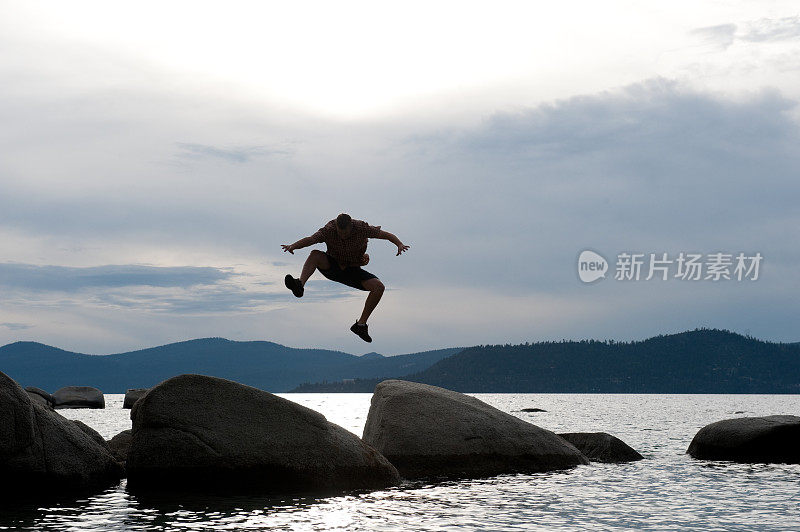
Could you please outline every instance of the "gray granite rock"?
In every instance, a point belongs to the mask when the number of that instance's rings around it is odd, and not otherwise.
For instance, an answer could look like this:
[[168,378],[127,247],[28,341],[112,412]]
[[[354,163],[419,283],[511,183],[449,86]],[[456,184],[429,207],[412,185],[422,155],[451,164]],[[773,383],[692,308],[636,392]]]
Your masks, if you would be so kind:
[[800,417],[789,415],[775,415],[763,417],[746,417],[722,420],[703,427],[694,437],[687,451],[694,458],[710,460],[724,460],[749,463],[800,463]]
[[15,382],[0,372],[0,479],[0,490],[5,497],[36,497],[45,493],[75,493],[82,490],[97,488],[117,481],[122,477],[123,469],[104,446],[100,444],[81,427],[57,413],[32,401],[27,393]]
[[467,395],[433,386],[399,380],[387,380],[378,384],[373,395],[363,437],[364,441],[376,448],[393,463],[405,478],[415,478],[442,476],[453,477],[477,477],[506,473],[547,471],[568,468],[589,462],[578,449],[552,432],[526,422]]
[[302,491],[316,492],[387,487],[399,483],[398,472],[381,454],[348,431],[328,421],[319,413],[267,392],[224,379],[198,375],[182,375],[167,380],[152,389],[134,405],[131,414],[133,422],[132,439],[127,460],[128,488],[133,490],[228,491],[288,493]]
[[68,386],[57,390],[53,395],[55,409],[66,408],[86,408],[101,409],[105,408],[105,403],[103,393],[96,388],[85,386]]

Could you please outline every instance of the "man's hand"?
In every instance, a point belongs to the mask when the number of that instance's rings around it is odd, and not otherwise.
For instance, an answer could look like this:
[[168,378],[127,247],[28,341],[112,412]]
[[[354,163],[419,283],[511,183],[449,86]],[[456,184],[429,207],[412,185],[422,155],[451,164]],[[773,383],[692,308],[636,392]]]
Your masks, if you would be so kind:
[[285,252],[287,251],[292,254],[295,250],[304,248],[313,245],[314,241],[312,237],[305,237],[290,245],[282,245],[283,251]]
[[362,259],[361,266],[366,266],[369,262],[370,259],[368,254],[366,253],[365,253]]
[[396,256],[398,256],[402,253],[408,250],[410,246],[399,243],[398,245],[397,243],[398,251]]

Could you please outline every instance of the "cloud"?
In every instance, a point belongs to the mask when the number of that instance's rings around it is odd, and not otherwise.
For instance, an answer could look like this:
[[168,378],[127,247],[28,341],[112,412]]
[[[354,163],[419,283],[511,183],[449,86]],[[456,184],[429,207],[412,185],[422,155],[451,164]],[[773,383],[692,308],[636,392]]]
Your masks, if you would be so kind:
[[793,39],[800,37],[800,16],[794,16],[777,19],[771,19],[765,18],[748,23],[746,32],[739,37],[742,40],[750,42],[768,42],[781,41]]
[[176,143],[180,150],[176,157],[183,159],[201,160],[202,159],[220,159],[228,162],[237,163],[245,163],[249,162],[256,157],[270,155],[285,155],[289,153],[286,149],[270,149],[265,146],[253,146],[230,148],[223,148],[209,145],[190,143]]
[[[263,291],[262,286],[273,287],[273,282],[248,279],[249,275],[226,268],[183,266],[179,267],[163,267],[139,265],[109,265],[79,268],[53,265],[38,265],[14,263],[0,263],[0,284],[6,292],[6,303],[16,305],[74,306],[100,307],[186,315],[213,314],[262,310],[285,304],[296,298],[286,291]],[[324,301],[352,297],[352,292],[320,281],[309,281],[312,290],[303,298],[308,301]],[[30,326],[9,322],[2,325],[11,330],[21,330]]]
[[700,38],[707,43],[718,46],[724,50],[728,48],[736,41],[741,41],[753,43],[761,43],[791,40],[800,37],[800,16],[794,16],[775,19],[764,18],[744,23],[741,28],[736,24],[730,23],[697,28],[690,31],[690,35]]
[[130,290],[126,291],[115,290],[95,293],[88,302],[95,305],[146,311],[164,312],[177,315],[204,314],[212,314],[232,312],[245,312],[260,309],[269,304],[282,303],[288,298],[283,294],[252,291],[239,287],[224,285],[183,290],[144,292]]
[[719,25],[697,28],[690,31],[689,34],[700,38],[709,44],[713,44],[725,49],[732,45],[735,39],[735,35],[737,27],[736,24],[722,24]]
[[[94,292],[89,302],[98,306],[111,306],[116,308],[142,310],[166,313],[173,315],[194,315],[249,312],[268,309],[294,303],[296,298],[285,289],[278,292],[268,292],[228,283],[223,283],[210,286],[201,286],[184,289],[162,290],[121,290]],[[315,284],[320,281],[309,281],[308,286],[314,288],[306,293],[303,298],[304,302],[326,301],[344,299],[354,296],[352,291],[333,287],[328,283],[321,287]]]
[[[798,220],[793,199],[800,194],[800,157],[794,147],[800,140],[800,131],[792,116],[796,103],[773,90],[734,99],[721,95],[692,89],[668,80],[655,79],[611,91],[567,99],[514,112],[495,113],[475,128],[452,129],[407,140],[408,157],[419,164],[408,174],[418,176],[396,200],[401,204],[415,204],[422,190],[426,198],[436,198],[435,209],[416,211],[412,241],[420,244],[406,258],[415,265],[405,272],[399,264],[392,272],[399,278],[490,285],[510,294],[572,290],[574,256],[587,247],[614,254],[627,249],[645,252],[714,251],[718,248],[769,253],[770,261],[789,263],[796,258],[780,227],[792,227]],[[417,261],[414,252],[428,253],[428,260]]]
[[[774,91],[765,91],[739,101],[689,89],[669,80],[654,79],[616,90],[568,99],[518,112],[494,114],[479,127],[453,137],[453,147],[476,161],[489,155],[506,155],[506,167],[519,168],[521,163],[559,162],[568,161],[568,156],[580,159],[605,154],[613,157],[613,162],[624,168],[624,161],[642,160],[641,150],[645,148],[647,156],[679,154],[683,157],[717,159],[723,152],[730,155],[759,156],[764,154],[757,148],[765,148],[775,155],[787,155],[780,143],[797,133],[797,127],[789,113],[797,104]],[[669,160],[654,158],[655,163],[671,165]],[[527,166],[524,171],[537,173],[535,166]]]
[[3,327],[13,331],[22,330],[28,329],[34,327],[33,325],[22,323],[8,322],[0,323],[0,327]]
[[140,265],[108,265],[89,267],[72,267],[53,265],[39,265],[7,262],[0,264],[0,285],[9,288],[39,291],[58,291],[71,292],[91,288],[106,288],[140,286],[163,287],[187,287],[212,284],[229,279],[236,274],[230,269],[188,266],[176,267],[163,267]]

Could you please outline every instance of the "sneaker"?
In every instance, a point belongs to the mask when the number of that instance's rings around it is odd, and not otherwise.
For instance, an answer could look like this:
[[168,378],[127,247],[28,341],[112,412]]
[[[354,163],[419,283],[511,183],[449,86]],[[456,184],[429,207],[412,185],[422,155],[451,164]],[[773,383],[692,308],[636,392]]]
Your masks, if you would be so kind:
[[286,287],[292,291],[295,296],[299,298],[303,296],[304,292],[304,288],[301,283],[299,279],[294,279],[291,275],[287,274],[285,277],[285,283]]
[[368,325],[366,324],[360,325],[356,322],[351,326],[350,330],[357,335],[363,340],[367,342],[371,342],[372,340],[368,333]]

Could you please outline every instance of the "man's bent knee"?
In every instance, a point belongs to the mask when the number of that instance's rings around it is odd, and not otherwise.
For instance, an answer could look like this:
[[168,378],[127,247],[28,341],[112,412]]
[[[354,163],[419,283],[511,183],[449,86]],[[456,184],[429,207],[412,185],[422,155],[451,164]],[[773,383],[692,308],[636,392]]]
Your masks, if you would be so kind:
[[363,287],[371,292],[381,292],[381,293],[385,290],[385,286],[380,280],[376,278],[372,278],[362,282]]
[[309,256],[313,259],[316,266],[321,269],[328,269],[330,266],[330,264],[325,253],[319,250],[312,250]]

